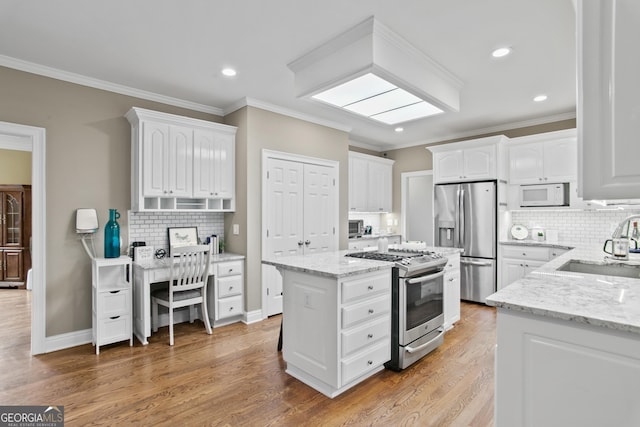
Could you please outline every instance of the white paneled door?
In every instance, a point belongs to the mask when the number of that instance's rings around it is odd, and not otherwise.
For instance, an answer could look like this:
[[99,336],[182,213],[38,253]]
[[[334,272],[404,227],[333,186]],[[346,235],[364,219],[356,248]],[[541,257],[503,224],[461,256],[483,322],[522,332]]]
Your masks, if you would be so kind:
[[[268,258],[338,250],[337,223],[337,194],[336,179],[337,171],[335,167],[312,164],[276,158],[268,158],[266,162],[266,187],[263,208],[266,214],[264,235],[265,241],[263,257]],[[267,295],[265,311],[268,316],[282,312],[282,279],[280,273],[272,266],[262,265],[262,277]]]

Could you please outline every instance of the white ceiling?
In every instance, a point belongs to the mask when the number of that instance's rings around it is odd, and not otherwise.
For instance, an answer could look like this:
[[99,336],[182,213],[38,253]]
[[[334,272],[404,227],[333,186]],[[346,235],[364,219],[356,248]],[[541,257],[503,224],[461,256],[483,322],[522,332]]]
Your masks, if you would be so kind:
[[[98,1],[76,0],[0,0],[0,65],[81,81],[80,76],[88,77],[86,83],[98,86],[105,82],[157,95],[203,111],[225,114],[247,103],[290,114],[350,131],[351,139],[358,145],[387,149],[420,144],[575,117],[576,93],[575,48],[575,13],[571,0],[258,0],[120,0]],[[329,39],[361,22],[372,15],[463,81],[460,112],[439,115],[404,124],[404,133],[395,133],[394,128],[294,96],[294,77],[287,64]],[[514,52],[506,58],[494,59],[489,55],[493,49],[505,45],[512,47]],[[220,69],[226,66],[237,68],[238,75],[231,79],[221,76]],[[548,101],[535,104],[531,98],[541,93],[548,94]]]

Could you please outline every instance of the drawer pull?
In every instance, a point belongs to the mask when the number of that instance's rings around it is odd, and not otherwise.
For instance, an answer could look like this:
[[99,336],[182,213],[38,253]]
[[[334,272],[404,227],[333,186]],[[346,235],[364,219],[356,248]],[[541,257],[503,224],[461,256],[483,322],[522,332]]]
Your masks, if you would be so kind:
[[373,309],[369,309],[368,312],[369,314],[373,314],[374,312],[374,310]]
[[120,318],[120,316],[114,316],[109,318],[112,320],[114,320]]
[[368,290],[373,290],[374,289],[373,285],[368,285]]
[[373,363],[373,361],[372,360],[368,360],[367,363],[368,365],[372,365]]
[[453,282],[454,280],[454,278],[449,278],[449,282]]
[[233,268],[231,268],[227,271],[230,273],[234,272],[233,271]]
[[370,339],[373,338],[373,334],[368,334],[367,337],[368,338]]
[[229,286],[229,291],[233,290],[233,286]]
[[120,290],[115,290],[117,291],[110,291],[111,294],[116,294],[120,292]]
[[233,306],[229,308],[230,313],[232,310],[233,312],[234,307]]

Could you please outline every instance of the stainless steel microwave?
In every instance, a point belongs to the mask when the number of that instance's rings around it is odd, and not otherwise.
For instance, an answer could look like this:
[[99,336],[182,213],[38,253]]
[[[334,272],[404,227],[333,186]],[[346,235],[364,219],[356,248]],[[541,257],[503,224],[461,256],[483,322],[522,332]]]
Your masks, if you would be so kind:
[[544,184],[522,185],[520,187],[520,207],[544,207],[569,206],[569,183],[557,183],[555,184]]
[[362,220],[349,220],[349,238],[362,236],[364,231],[364,221]]

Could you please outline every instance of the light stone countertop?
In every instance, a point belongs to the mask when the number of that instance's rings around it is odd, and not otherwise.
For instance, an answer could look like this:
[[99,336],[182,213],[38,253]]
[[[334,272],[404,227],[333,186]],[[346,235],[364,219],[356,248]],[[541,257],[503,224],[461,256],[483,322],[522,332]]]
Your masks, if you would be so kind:
[[[144,270],[158,269],[163,268],[168,268],[170,264],[169,258],[168,257],[161,259],[154,259],[150,261],[138,262],[133,262],[136,266]],[[244,260],[246,256],[237,254],[224,252],[224,253],[216,254],[211,256],[211,262],[216,263],[229,261]]]
[[[570,260],[600,263],[605,261],[603,249],[599,246],[595,248],[576,248],[552,260],[530,274],[495,293],[487,298],[487,305],[547,317],[640,334],[640,279],[629,278],[561,271],[556,270]],[[640,264],[640,257],[632,255],[627,264]]]
[[576,246],[560,242],[553,242],[553,243],[546,241],[537,241],[529,239],[521,240],[517,240],[504,240],[499,242],[499,244],[509,246],[509,245],[526,246],[544,247],[564,249],[572,249]]
[[366,235],[362,235],[361,237],[355,237],[349,238],[349,242],[354,242],[358,241],[367,240],[377,239],[385,237],[389,238],[390,237],[398,237],[402,238],[400,234],[370,234]]

